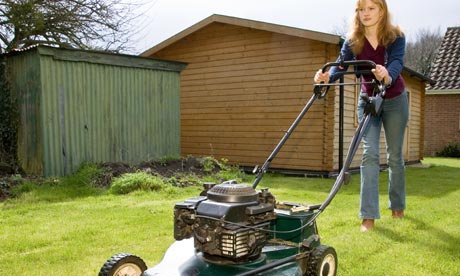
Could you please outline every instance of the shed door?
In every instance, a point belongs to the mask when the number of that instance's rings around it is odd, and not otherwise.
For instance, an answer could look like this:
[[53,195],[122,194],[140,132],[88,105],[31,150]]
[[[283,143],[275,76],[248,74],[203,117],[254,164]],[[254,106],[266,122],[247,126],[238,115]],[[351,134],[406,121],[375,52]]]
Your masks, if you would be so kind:
[[405,161],[409,161],[410,159],[410,129],[411,111],[411,95],[409,91],[407,91],[408,101],[408,115],[408,121],[406,125],[403,147],[404,159]]

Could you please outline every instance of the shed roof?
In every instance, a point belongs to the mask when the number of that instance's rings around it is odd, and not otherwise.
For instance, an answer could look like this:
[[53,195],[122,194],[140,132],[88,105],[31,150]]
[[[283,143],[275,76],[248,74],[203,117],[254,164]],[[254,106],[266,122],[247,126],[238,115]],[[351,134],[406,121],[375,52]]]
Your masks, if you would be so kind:
[[414,77],[420,80],[421,81],[429,83],[431,85],[435,84],[435,82],[433,79],[429,78],[422,74],[408,67],[404,66],[403,68],[403,72],[405,72],[410,75],[408,76]]
[[5,54],[7,56],[13,56],[32,51],[37,51],[39,55],[51,56],[57,60],[76,61],[93,63],[129,67],[136,68],[153,69],[167,71],[175,71],[180,72],[186,67],[186,63],[175,61],[147,58],[134,55],[121,54],[103,51],[90,50],[63,48],[41,45],[35,45],[22,49],[17,49]]
[[338,44],[340,40],[340,36],[336,35],[313,31],[282,25],[258,21],[234,17],[216,14],[214,14],[199,22],[173,36],[172,37],[141,53],[141,56],[149,56],[155,53],[189,35],[215,22],[228,24],[262,30],[283,34],[306,38],[325,42],[333,44]]
[[438,53],[433,65],[431,73],[431,78],[435,80],[436,84],[432,85],[428,91],[438,92],[442,90],[446,93],[460,93],[460,27],[449,27],[447,30],[442,42]]
[[[343,42],[343,39],[337,35],[313,31],[299,28],[276,24],[240,18],[216,14],[214,14],[199,22],[173,36],[141,53],[140,55],[145,57],[150,56],[174,43],[191,34],[215,22],[228,24],[272,32],[315,40],[338,45]],[[403,70],[411,76],[416,78],[423,82],[427,82],[433,84],[433,80],[405,66]]]

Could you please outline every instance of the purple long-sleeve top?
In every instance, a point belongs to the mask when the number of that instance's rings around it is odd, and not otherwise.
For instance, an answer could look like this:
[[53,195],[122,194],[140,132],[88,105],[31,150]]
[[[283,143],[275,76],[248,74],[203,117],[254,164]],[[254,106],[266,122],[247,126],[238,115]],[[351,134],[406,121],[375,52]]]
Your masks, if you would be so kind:
[[[404,92],[405,88],[405,84],[401,74],[403,67],[403,63],[405,48],[405,36],[400,36],[386,48],[380,45],[375,50],[372,46],[366,39],[361,53],[355,56],[353,53],[347,40],[343,43],[341,50],[341,57],[337,59],[338,63],[342,57],[343,61],[354,60],[370,60],[386,67],[392,80],[391,84],[387,87],[385,99],[392,98],[397,96]],[[370,75],[362,75],[364,83],[361,87],[361,90],[371,95],[373,90],[372,84],[367,84],[374,78]],[[330,82],[335,82],[340,76],[341,71],[347,70],[347,68],[336,67],[332,67],[330,71]],[[357,70],[370,69],[368,68],[357,68]]]

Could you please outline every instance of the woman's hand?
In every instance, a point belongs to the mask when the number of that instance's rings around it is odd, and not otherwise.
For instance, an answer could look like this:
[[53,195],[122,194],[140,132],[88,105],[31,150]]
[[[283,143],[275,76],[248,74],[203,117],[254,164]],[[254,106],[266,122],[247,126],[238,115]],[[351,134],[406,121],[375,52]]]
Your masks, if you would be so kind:
[[329,81],[330,75],[329,77],[329,72],[325,72],[323,73],[321,69],[317,71],[314,77],[314,82],[317,83],[322,83],[320,82],[328,83]]
[[376,68],[371,70],[373,73],[376,79],[381,82],[383,81],[385,85],[391,83],[391,78],[387,70],[384,66],[380,65],[376,65]]

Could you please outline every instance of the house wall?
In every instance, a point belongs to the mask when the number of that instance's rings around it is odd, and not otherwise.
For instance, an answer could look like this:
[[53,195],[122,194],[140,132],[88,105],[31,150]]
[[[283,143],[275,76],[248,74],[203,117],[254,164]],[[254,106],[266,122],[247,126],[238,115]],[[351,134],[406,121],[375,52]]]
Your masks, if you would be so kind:
[[[181,73],[181,145],[182,155],[211,155],[217,158],[226,158],[245,167],[263,163],[274,147],[284,134],[312,94],[312,76],[326,61],[330,61],[330,45],[321,42],[232,25],[219,23],[212,23],[158,52],[153,57],[157,57],[187,62],[189,66]],[[334,118],[334,106],[326,103],[335,101],[332,92],[326,99],[318,100],[312,107],[272,164],[272,168],[306,169],[322,171],[331,169],[333,161],[333,125],[329,124]]]
[[425,123],[426,123],[425,136],[425,156],[435,156],[437,152],[441,151],[447,144],[455,142],[460,144],[460,94],[444,95],[431,95],[427,94],[426,99],[426,112],[430,116],[426,116]]

